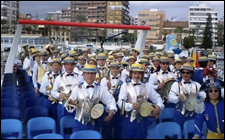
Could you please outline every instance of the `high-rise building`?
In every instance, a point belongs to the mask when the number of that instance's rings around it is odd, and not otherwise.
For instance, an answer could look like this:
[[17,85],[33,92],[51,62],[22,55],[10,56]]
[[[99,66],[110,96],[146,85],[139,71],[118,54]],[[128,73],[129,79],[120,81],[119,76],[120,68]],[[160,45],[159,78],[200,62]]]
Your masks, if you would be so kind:
[[208,6],[207,4],[200,3],[196,6],[189,6],[189,27],[190,29],[194,29],[196,31],[195,33],[195,37],[198,38],[197,41],[196,45],[201,45],[202,37],[203,39],[203,34],[202,34],[205,28],[207,22],[208,14],[210,14],[212,19],[212,22],[211,20],[213,31],[212,29],[213,34],[212,36],[213,48],[217,43],[217,31],[218,17],[217,19],[218,12],[214,9]]
[[[74,22],[84,22],[93,23],[112,24],[130,24],[129,11],[129,1],[71,1],[71,21]],[[97,41],[95,42],[101,41],[107,37],[113,35],[118,34],[118,32],[122,32],[122,30],[114,29],[87,28],[83,28],[73,27],[71,30],[71,41]]]
[[1,22],[2,20],[1,25],[1,32],[6,33],[11,33],[15,32],[16,27],[19,15],[19,1],[1,1]]
[[[107,24],[123,24],[130,25],[129,8],[129,1],[107,1]],[[119,29],[108,29],[107,32],[106,36],[108,37],[114,35],[115,35],[122,32],[126,31],[127,30]]]
[[148,33],[147,36],[147,40],[155,41],[160,40],[162,39],[163,23],[165,18],[165,14],[164,11],[160,11],[157,9],[148,9],[146,10],[145,10],[138,12],[138,25],[145,24],[143,25],[148,25],[152,28],[151,29]]

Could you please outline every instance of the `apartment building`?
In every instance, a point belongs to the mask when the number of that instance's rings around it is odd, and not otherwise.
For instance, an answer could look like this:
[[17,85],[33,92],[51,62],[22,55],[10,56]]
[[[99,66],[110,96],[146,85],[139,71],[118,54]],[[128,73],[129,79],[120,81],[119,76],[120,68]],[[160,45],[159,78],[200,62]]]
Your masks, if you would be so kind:
[[165,14],[164,11],[160,11],[157,9],[148,9],[138,12],[138,25],[145,24],[143,25],[148,25],[152,28],[150,29],[152,30],[148,31],[147,38],[147,42],[148,40],[151,41],[155,41],[160,40],[162,39],[163,23],[165,18]]
[[16,28],[17,23],[19,15],[19,1],[1,1],[1,22],[2,20],[1,25],[1,33],[14,33]]
[[200,45],[203,37],[203,34],[202,34],[205,28],[207,22],[208,14],[210,14],[212,19],[212,23],[213,33],[212,38],[213,44],[212,48],[213,47],[217,45],[217,31],[218,17],[218,13],[217,11],[206,4],[202,3],[200,3],[196,6],[189,6],[189,27],[190,29],[194,29],[196,30],[195,35],[196,38],[197,36],[198,43],[196,43],[196,45]]

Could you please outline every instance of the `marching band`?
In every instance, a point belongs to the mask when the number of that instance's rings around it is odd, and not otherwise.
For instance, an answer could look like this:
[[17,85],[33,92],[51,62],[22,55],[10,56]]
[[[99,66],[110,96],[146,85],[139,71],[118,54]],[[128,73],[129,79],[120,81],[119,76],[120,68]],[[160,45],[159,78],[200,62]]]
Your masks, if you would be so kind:
[[[153,116],[157,118],[164,107],[172,107],[176,109],[174,116],[174,121],[181,125],[187,120],[196,118],[196,109],[200,101],[204,101],[206,97],[206,93],[200,90],[201,85],[210,78],[202,74],[205,68],[212,69],[216,71],[219,79],[224,79],[222,70],[215,67],[216,60],[214,55],[201,56],[198,61],[201,67],[197,68],[193,67],[193,59],[189,56],[184,62],[179,58],[175,59],[172,53],[164,55],[160,52],[152,53],[147,49],[143,50],[145,56],[139,57],[140,51],[137,47],[130,50],[122,49],[117,51],[101,53],[92,52],[87,48],[83,49],[81,55],[75,49],[68,52],[64,52],[57,50],[55,45],[48,45],[40,52],[33,48],[29,48],[29,52],[23,63],[23,69],[27,71],[28,75],[32,74],[32,81],[35,89],[35,93],[39,95],[42,100],[44,105],[49,109],[51,115],[56,121],[58,132],[60,120],[63,116],[70,115],[74,117],[75,121],[73,132],[87,129],[101,131],[103,138],[127,139],[128,138],[133,139],[146,138],[147,134],[147,118]],[[222,129],[219,133],[223,133]]]

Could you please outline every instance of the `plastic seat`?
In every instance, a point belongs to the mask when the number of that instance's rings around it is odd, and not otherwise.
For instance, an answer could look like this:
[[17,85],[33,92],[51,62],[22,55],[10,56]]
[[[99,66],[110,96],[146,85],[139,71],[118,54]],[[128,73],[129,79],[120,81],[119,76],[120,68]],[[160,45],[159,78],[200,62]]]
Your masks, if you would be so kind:
[[174,118],[175,108],[164,108],[161,112],[159,119],[159,123],[169,121],[173,121]]
[[26,99],[31,98],[38,98],[38,97],[37,93],[36,95],[34,91],[25,91],[27,92],[23,92],[21,93],[20,102],[23,103]]
[[156,138],[159,139],[181,139],[182,137],[181,129],[180,125],[174,122],[161,122],[163,123],[159,123],[156,127]]
[[17,93],[17,88],[14,84],[14,86],[12,85],[10,86],[2,86],[1,92],[12,92]]
[[62,137],[61,135],[52,133],[53,134],[41,134],[34,137],[33,139],[63,139],[63,135]]
[[28,121],[27,126],[27,138],[29,139],[33,139],[33,137],[41,134],[50,133],[56,133],[56,125],[55,120],[49,117],[36,117],[38,118],[33,118]]
[[41,101],[41,99],[39,98],[33,97],[35,98],[27,98],[24,100],[22,110],[24,111],[28,108],[30,107],[39,106],[39,105]]
[[49,117],[49,113],[47,108],[46,107],[38,106],[33,106],[35,107],[30,107],[25,110],[25,112],[24,116],[25,114],[24,118],[25,124],[31,119],[33,118],[40,117]]
[[18,99],[12,99],[14,98],[10,99],[1,99],[1,108],[10,107],[14,108],[18,108],[19,107],[19,103]]
[[[74,117],[70,116],[65,116],[61,118],[60,123],[60,133],[64,138],[65,139],[69,139],[72,134],[72,131],[75,121]],[[66,134],[65,129],[67,129],[68,130]]]
[[33,91],[34,93],[35,90],[33,86],[28,86],[30,85],[21,87],[20,92],[23,93],[29,91]]
[[22,127],[22,122],[20,120],[14,119],[3,119],[5,120],[1,120],[1,139],[22,139],[23,128]]
[[18,99],[18,94],[17,93],[9,92],[2,92],[1,95],[1,99]]
[[13,138],[18,139],[22,139],[23,132],[22,123],[20,120],[14,119],[3,119],[5,120],[1,120],[1,139]]
[[97,131],[93,130],[81,130],[83,131],[78,131],[73,133],[70,138],[71,139],[102,139],[102,138],[101,134]]
[[1,119],[16,119],[20,120],[21,118],[20,110],[17,108],[12,108],[8,107],[6,108],[1,108]]

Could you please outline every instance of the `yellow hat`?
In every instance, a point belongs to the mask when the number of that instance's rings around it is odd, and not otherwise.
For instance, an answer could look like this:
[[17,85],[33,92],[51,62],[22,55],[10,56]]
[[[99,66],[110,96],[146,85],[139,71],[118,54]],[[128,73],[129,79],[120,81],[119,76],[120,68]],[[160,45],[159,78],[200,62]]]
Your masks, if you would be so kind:
[[150,59],[149,55],[143,55],[145,56],[141,57],[142,58],[148,59],[149,60]]
[[155,52],[156,55],[158,55],[162,56],[163,55],[162,52]]
[[149,63],[148,59],[142,58],[141,58],[139,63],[142,64],[144,63],[149,64]]
[[88,52],[88,50],[89,49],[86,48],[82,49],[82,52]]
[[95,65],[97,65],[97,62],[95,58],[94,57],[90,57],[87,61],[89,64],[89,61],[94,61]]
[[102,53],[99,53],[97,56],[97,60],[100,59],[107,59],[107,58],[106,54]]
[[45,56],[49,54],[46,50],[42,50],[40,53],[40,56]]
[[205,56],[201,56],[200,58],[199,56],[198,62],[207,62],[208,60],[209,59]]
[[82,70],[83,72],[96,73],[97,73],[97,69],[96,65],[87,65],[89,64],[85,65],[83,69]]
[[194,59],[191,57],[189,57],[185,60],[188,61],[193,61],[194,63]]
[[62,50],[58,53],[61,55],[65,53],[66,52]]
[[113,55],[109,55],[108,57],[108,61],[114,61],[114,56]]
[[133,48],[132,51],[134,51],[140,54],[140,49],[136,48]]
[[56,49],[52,52],[55,53],[59,53],[59,51],[60,50]]
[[57,58],[56,58],[52,59],[52,60],[50,64],[51,66],[53,63],[57,63],[61,64],[61,60]]
[[208,60],[216,61],[216,56],[214,55],[208,55]]
[[120,67],[120,64],[117,62],[112,62],[111,64],[110,62],[109,68],[114,67]]
[[143,49],[143,53],[145,51],[149,52],[149,50],[147,49]]
[[116,53],[114,56],[116,57],[114,58],[119,57],[124,57],[122,53],[120,52]]
[[135,63],[131,65],[130,71],[138,71],[143,72],[144,71],[142,65],[142,64]]
[[159,61],[160,59],[156,56],[155,56],[152,61]]
[[86,60],[84,56],[82,55],[78,57],[78,60]]
[[70,58],[71,57],[79,55],[77,54],[76,51],[71,50],[69,53]]
[[155,56],[154,52],[151,52],[149,55],[149,57],[154,57]]
[[181,71],[185,69],[186,70],[194,71],[194,67],[190,64],[188,63],[187,63],[183,64],[183,65],[180,69]]
[[127,60],[127,63],[130,59],[134,59],[136,62],[136,58],[133,56],[129,56]]
[[60,56],[63,61],[68,55],[69,57],[69,54],[67,53],[65,53]]
[[166,57],[162,56],[162,58],[161,56],[159,61],[164,63],[168,63],[169,62],[168,57]]
[[177,58],[176,60],[175,58],[174,64],[179,63],[183,63],[183,61],[181,59]]
[[67,57],[61,62],[64,64],[68,63],[72,63],[75,64],[76,62],[74,59],[74,58],[67,56],[69,57]]
[[171,53],[167,56],[170,58],[174,58],[175,57],[173,53]]

